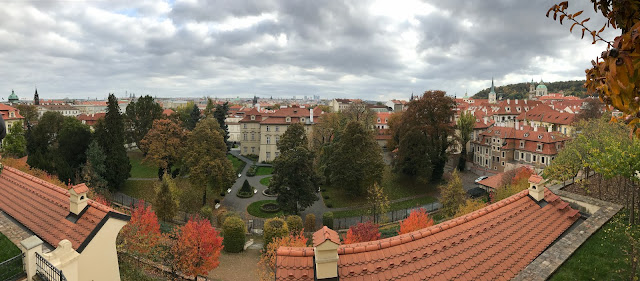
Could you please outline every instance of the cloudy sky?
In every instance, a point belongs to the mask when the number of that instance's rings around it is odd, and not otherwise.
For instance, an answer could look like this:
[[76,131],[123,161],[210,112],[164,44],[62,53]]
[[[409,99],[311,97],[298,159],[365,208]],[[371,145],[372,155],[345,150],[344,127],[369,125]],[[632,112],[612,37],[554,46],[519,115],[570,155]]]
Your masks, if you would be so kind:
[[[12,88],[22,98],[31,98],[36,86],[42,98],[104,98],[110,91],[122,97],[128,92],[166,97],[209,96],[214,97],[258,96],[263,98],[319,95],[323,98],[341,97],[383,100],[403,98],[432,89],[440,89],[459,96],[468,91],[470,95],[490,85],[492,75],[498,85],[535,80],[553,81],[584,79],[584,70],[604,48],[603,44],[592,45],[589,39],[580,40],[580,32],[569,33],[567,25],[562,26],[545,16],[546,10],[556,2],[552,0],[446,0],[335,1],[209,0],[150,0],[36,1],[0,0],[0,80],[1,98],[6,99]],[[588,0],[573,0],[570,6],[571,11],[586,8],[585,15],[594,14]],[[602,23],[596,15],[589,23]]]

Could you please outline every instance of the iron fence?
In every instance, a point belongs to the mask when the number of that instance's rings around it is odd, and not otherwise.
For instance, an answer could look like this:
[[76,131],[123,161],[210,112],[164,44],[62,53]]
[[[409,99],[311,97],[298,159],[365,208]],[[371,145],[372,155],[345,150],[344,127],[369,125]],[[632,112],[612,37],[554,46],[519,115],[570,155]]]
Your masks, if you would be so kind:
[[365,215],[350,217],[342,218],[338,218],[334,219],[334,229],[346,229],[350,227],[359,223],[363,223],[369,221],[376,222],[380,222],[384,221],[389,222],[394,222],[406,219],[412,211],[418,209],[423,208],[430,213],[438,210],[443,206],[438,202],[434,202],[420,206],[388,212],[384,214],[378,214],[375,218],[371,215]]
[[50,281],[67,281],[62,270],[58,269],[38,253],[36,253],[36,273],[45,280]]
[[7,281],[20,280],[25,277],[26,277],[26,273],[24,267],[24,263],[23,261],[24,255],[21,253],[0,263],[0,281]]

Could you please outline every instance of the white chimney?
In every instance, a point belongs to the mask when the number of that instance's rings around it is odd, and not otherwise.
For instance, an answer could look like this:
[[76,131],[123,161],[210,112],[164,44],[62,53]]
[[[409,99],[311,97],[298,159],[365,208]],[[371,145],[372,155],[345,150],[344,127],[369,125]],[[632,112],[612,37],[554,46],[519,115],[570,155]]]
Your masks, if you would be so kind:
[[529,195],[534,198],[538,202],[544,199],[544,195],[545,183],[547,181],[540,176],[535,174],[530,176],[529,180],[528,180],[530,185],[528,189],[529,191]]
[[548,128],[548,132],[552,132],[552,126],[549,126]]
[[534,132],[538,132],[537,131],[538,128],[537,125],[533,127]]
[[78,215],[84,210],[87,205],[87,200],[88,200],[87,196],[88,188],[85,184],[79,184],[69,189],[70,197],[70,213]]
[[515,99],[515,103],[517,106],[518,102],[518,99]]
[[328,279],[333,280],[338,277],[338,248],[340,245],[340,238],[336,232],[325,226],[313,234],[313,242],[315,257],[315,267],[316,279],[319,280]]
[[310,123],[313,123],[314,122],[313,117],[314,119],[313,114],[313,108],[311,108],[310,111],[310,119],[309,117]]
[[519,127],[519,122],[516,118],[515,122],[515,126],[514,126],[516,129],[516,131]]

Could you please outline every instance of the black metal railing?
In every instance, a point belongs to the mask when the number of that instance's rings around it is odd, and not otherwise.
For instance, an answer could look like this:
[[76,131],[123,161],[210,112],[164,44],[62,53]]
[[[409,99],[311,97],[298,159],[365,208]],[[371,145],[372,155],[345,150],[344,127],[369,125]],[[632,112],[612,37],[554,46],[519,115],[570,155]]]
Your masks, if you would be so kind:
[[63,270],[58,269],[49,262],[43,257],[40,254],[36,253],[36,273],[45,280],[50,281],[67,281],[67,280],[62,271]]
[[0,281],[19,280],[24,277],[26,277],[26,272],[25,272],[23,259],[24,257],[23,253],[21,253],[0,263]]

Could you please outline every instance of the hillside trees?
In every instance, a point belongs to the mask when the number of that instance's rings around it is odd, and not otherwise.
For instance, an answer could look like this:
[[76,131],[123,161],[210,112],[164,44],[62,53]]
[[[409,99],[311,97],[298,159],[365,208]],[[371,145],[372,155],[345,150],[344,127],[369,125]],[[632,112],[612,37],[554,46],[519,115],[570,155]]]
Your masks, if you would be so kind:
[[162,118],[163,114],[162,115],[163,109],[151,96],[146,95],[127,105],[125,113],[127,124],[127,131],[129,138],[129,142],[135,142],[143,153],[145,156],[149,149],[140,143],[140,142],[146,135],[153,125],[154,120]]
[[120,112],[118,101],[114,94],[109,94],[107,105],[107,112],[104,118],[99,120],[95,127],[95,138],[98,142],[106,156],[105,165],[109,168],[105,171],[104,178],[111,188],[118,189],[123,185],[125,181],[130,175],[131,166],[125,148],[124,118]]
[[395,164],[396,170],[410,176],[417,176],[423,180],[430,180],[436,182],[440,180],[444,171],[444,166],[448,158],[447,150],[452,143],[452,137],[455,132],[450,120],[453,120],[455,103],[453,99],[446,96],[444,91],[427,91],[421,97],[410,102],[407,110],[403,115],[398,128],[391,128],[399,133],[399,143],[397,157]]
[[457,128],[460,133],[459,138],[459,142],[461,146],[461,152],[458,164],[458,171],[464,171],[466,164],[468,154],[467,149],[467,144],[470,140],[475,124],[476,119],[472,112],[462,112],[457,122]]
[[203,186],[203,206],[206,205],[207,197],[207,190],[211,189],[217,192],[221,192],[231,187],[235,180],[235,173],[231,161],[226,157],[227,147],[220,132],[220,128],[214,118],[206,118],[198,123],[192,132],[190,132],[187,138],[184,155],[184,162],[190,173],[189,179],[193,186]]
[[297,123],[291,125],[283,135],[277,146],[280,151],[280,155],[274,160],[273,167],[273,177],[270,184],[270,188],[274,191],[278,193],[277,201],[281,208],[288,213],[296,214],[300,211],[305,209],[313,204],[318,198],[315,194],[317,190],[319,180],[316,174],[313,166],[314,156],[313,152],[308,149],[307,138],[302,124]]

